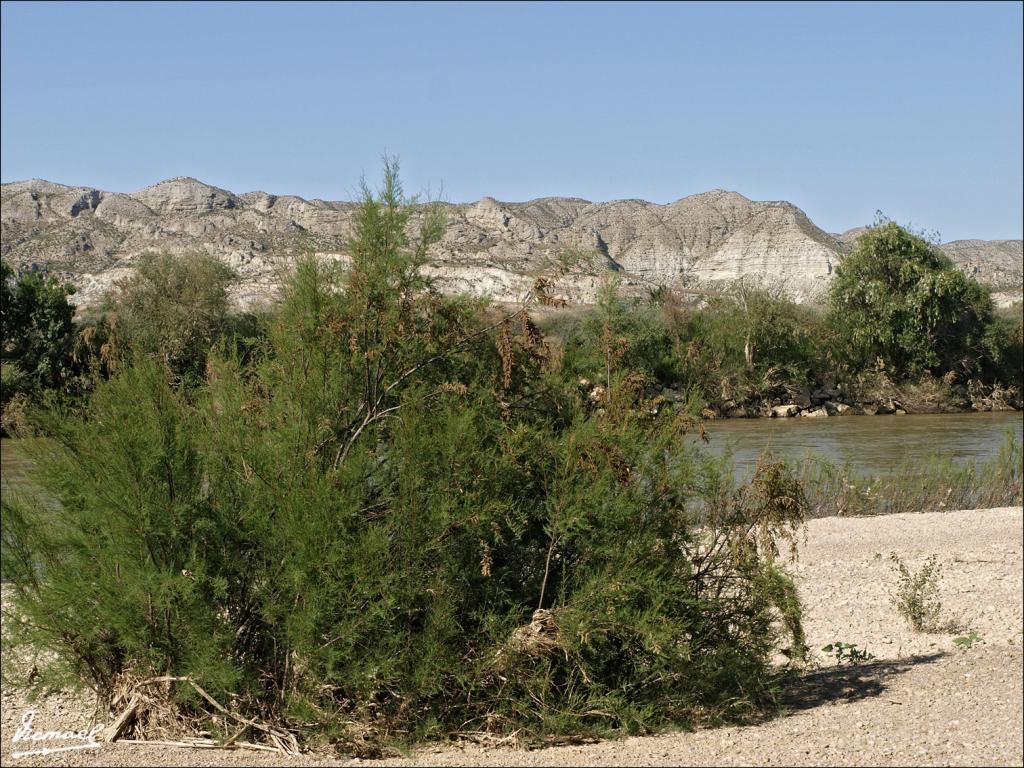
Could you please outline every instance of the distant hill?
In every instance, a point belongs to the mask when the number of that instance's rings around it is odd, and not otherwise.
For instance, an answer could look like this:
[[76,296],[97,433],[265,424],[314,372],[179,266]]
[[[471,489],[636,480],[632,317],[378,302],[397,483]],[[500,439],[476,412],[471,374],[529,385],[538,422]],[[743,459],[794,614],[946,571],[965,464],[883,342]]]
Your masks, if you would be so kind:
[[[575,198],[545,198],[519,203],[505,203],[486,197],[472,204],[448,205],[449,223],[443,240],[432,250],[429,271],[445,289],[489,293],[499,300],[513,300],[529,290],[536,276],[568,249],[586,256],[557,287],[570,302],[590,302],[605,271],[621,271],[625,284],[636,290],[663,285],[702,291],[716,291],[741,278],[778,286],[798,301],[816,301],[823,296],[834,269],[863,228],[832,236],[818,228],[800,209],[785,201],[757,202],[731,191],[713,190],[662,206],[636,199],[597,203]],[[293,258],[304,249],[344,260],[356,205],[257,192],[237,194],[188,178],[175,178],[127,195],[36,180],[3,184],[0,190],[0,252],[15,265],[39,264],[78,284],[77,302],[91,305],[117,279],[130,271],[135,257],[148,250],[206,250],[234,268],[240,277],[234,296],[242,306],[270,300]],[[998,302],[1005,305],[1021,299],[1022,241],[961,240],[940,246],[961,268],[995,291]]]

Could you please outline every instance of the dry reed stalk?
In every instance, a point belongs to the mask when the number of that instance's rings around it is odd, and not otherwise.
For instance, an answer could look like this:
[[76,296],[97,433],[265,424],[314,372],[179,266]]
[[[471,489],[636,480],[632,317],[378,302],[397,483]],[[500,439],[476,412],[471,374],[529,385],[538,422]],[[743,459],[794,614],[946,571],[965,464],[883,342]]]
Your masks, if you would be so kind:
[[[244,717],[225,708],[198,684],[189,677],[162,676],[140,681],[134,685],[128,704],[104,733],[103,741],[110,743],[119,740],[123,743],[227,749],[244,748],[275,752],[287,756],[298,755],[301,749],[295,736],[286,730]],[[162,683],[168,685],[175,682],[188,683],[212,707],[221,714],[241,724],[241,728],[225,741],[220,743],[211,739],[191,737],[155,740],[125,739],[119,738],[137,718],[144,703],[149,707],[156,703],[140,692],[145,687]],[[250,728],[263,732],[273,746],[238,741],[239,737]],[[127,698],[123,693],[117,698]]]

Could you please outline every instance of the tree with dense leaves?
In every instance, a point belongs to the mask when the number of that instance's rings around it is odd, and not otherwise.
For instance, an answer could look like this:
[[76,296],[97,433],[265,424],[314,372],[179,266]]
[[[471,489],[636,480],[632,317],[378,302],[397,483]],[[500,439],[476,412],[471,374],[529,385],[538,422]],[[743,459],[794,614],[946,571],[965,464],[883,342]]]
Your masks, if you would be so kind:
[[855,365],[867,366],[880,359],[890,374],[906,379],[927,372],[942,375],[951,371],[962,376],[974,375],[998,353],[991,329],[993,322],[993,302],[987,289],[962,273],[933,244],[888,220],[881,219],[860,237],[853,252],[844,258],[830,287],[829,308],[830,319],[848,345],[847,352]]
[[62,283],[44,271],[35,268],[16,272],[7,264],[0,261],[0,361],[3,371],[3,401],[5,405],[14,395],[21,393],[31,396],[45,390],[60,390],[67,385],[73,374],[71,351],[74,339],[74,307],[67,299],[75,291],[71,285]]

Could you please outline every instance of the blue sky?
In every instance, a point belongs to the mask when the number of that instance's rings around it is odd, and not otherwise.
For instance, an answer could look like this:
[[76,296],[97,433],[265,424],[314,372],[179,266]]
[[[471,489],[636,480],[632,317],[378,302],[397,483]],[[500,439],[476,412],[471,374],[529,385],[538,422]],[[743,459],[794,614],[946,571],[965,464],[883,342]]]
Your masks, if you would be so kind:
[[553,4],[92,4],[3,2],[2,9],[2,181],[33,177],[128,192],[171,176],[190,175],[237,192],[259,189],[329,199],[350,199],[361,174],[376,177],[382,152],[400,154],[407,190],[438,192],[455,203],[490,195],[508,201],[560,194],[596,200],[637,197],[663,203],[712,188],[734,189],[754,199],[790,199],[828,231],[870,223],[877,208],[898,221],[941,233],[942,239],[1022,237],[1022,58],[1022,4],[623,4],[581,3]]

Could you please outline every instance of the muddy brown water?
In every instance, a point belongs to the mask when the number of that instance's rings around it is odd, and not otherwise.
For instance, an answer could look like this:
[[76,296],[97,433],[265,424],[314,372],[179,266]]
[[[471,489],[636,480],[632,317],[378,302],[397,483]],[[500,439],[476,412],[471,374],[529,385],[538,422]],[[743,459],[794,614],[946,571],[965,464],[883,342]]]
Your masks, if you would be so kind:
[[1019,442],[1024,434],[1024,415],[1020,412],[978,413],[922,415],[853,416],[810,419],[799,417],[784,419],[730,419],[705,422],[705,428],[710,440],[706,447],[715,455],[730,454],[737,477],[749,477],[759,456],[766,451],[786,460],[798,460],[809,456],[826,459],[839,465],[847,462],[859,472],[867,474],[887,474],[909,462],[924,461],[936,456],[960,462],[980,462],[997,456],[1009,433]]
[[32,461],[29,457],[27,449],[32,440],[21,440],[4,438],[0,440],[0,492],[5,494],[12,491],[19,491],[27,488],[32,467]]

